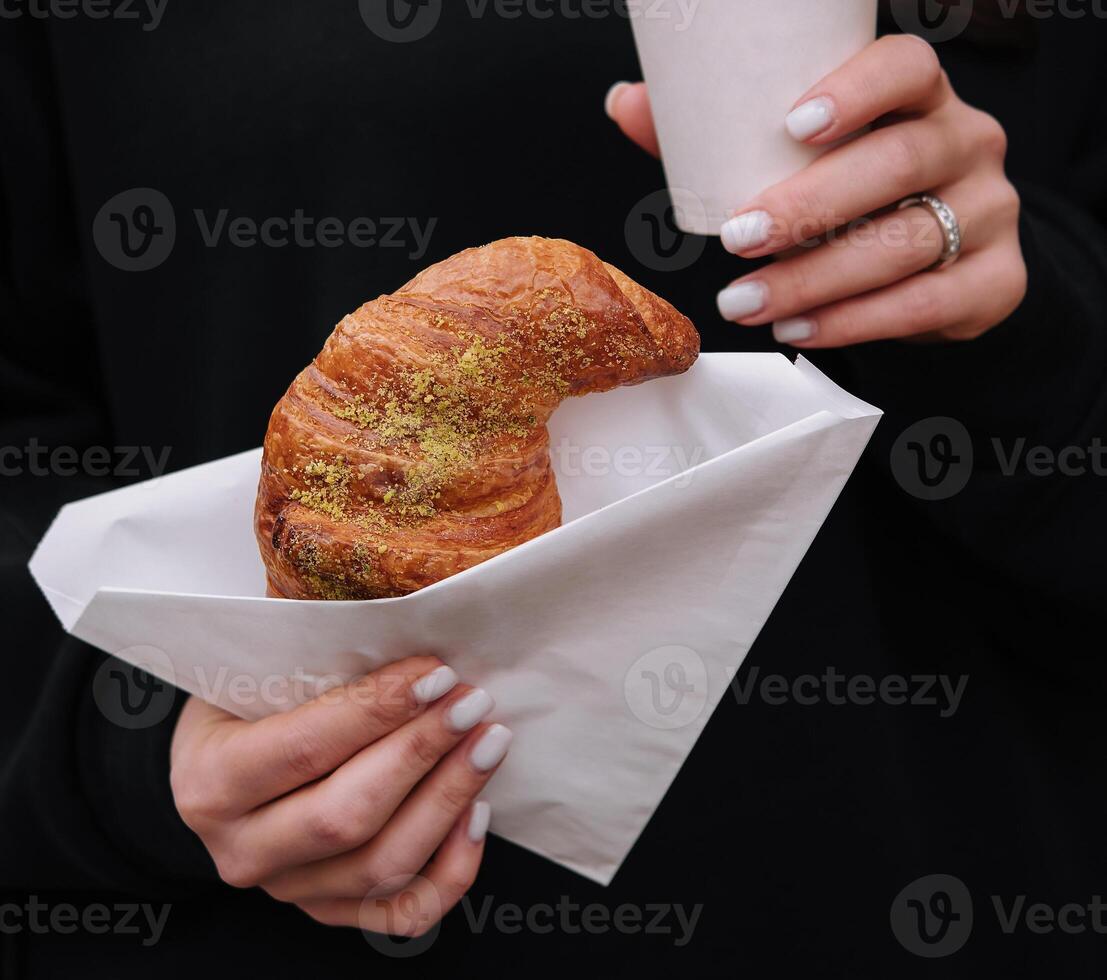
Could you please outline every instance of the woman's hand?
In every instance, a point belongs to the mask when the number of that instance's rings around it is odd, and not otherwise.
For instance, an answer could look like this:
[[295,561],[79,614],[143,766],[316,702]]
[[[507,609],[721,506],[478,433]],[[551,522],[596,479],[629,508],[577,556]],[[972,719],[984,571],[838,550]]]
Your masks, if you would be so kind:
[[187,703],[176,727],[171,754],[171,784],[180,816],[208,848],[224,881],[238,887],[259,886],[279,900],[294,903],[321,923],[408,936],[425,933],[465,894],[477,874],[490,813],[488,803],[473,802],[505,755],[512,735],[504,726],[479,724],[494,705],[485,691],[458,684],[455,673],[432,657],[399,661],[283,714],[248,723],[193,697]]
[[[911,35],[883,37],[809,91],[783,122],[793,137],[814,146],[829,144],[872,123],[874,130],[825,154],[802,172],[743,204],[722,231],[727,250],[748,258],[777,255],[776,262],[732,284],[718,295],[723,317],[748,326],[773,323],[777,340],[804,348],[831,347],[885,338],[971,340],[1003,321],[1019,306],[1026,292],[1026,272],[1018,236],[1019,197],[1005,175],[1006,134],[995,119],[959,100],[930,45]],[[617,85],[608,96],[607,111],[629,137],[649,151],[658,152],[645,85]],[[943,251],[944,237],[934,213],[922,207],[894,210],[900,200],[928,192],[944,200],[959,218],[964,239],[961,260],[944,270],[932,270]]]

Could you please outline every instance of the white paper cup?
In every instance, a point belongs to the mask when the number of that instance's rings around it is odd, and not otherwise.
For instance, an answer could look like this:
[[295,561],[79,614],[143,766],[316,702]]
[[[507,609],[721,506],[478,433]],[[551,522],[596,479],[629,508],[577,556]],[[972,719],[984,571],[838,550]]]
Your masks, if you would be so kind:
[[791,139],[783,122],[797,99],[818,81],[871,43],[876,37],[877,0],[629,0],[630,13],[639,54],[648,86],[677,224],[686,232],[717,235],[731,213],[763,190],[801,170],[825,150],[812,149]]

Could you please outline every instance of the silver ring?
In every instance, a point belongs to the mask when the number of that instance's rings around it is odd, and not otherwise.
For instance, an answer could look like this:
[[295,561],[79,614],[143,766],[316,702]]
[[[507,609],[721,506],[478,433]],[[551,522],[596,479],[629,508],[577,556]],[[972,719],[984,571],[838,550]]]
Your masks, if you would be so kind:
[[904,199],[898,206],[898,210],[903,210],[911,207],[920,206],[927,208],[937,220],[944,238],[944,246],[941,255],[932,268],[932,270],[944,269],[956,262],[962,252],[962,233],[959,221],[954,211],[940,198],[931,194],[922,194]]

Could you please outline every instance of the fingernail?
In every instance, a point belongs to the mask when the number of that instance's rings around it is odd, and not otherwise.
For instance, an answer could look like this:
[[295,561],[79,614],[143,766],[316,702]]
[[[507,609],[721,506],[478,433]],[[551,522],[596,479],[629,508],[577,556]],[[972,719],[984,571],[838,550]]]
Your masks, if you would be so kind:
[[631,83],[626,81],[618,81],[609,90],[605,98],[604,105],[605,112],[610,118],[614,119],[614,112],[618,99],[625,88],[630,86]]
[[784,122],[789,133],[795,140],[803,142],[827,130],[834,123],[835,113],[833,101],[826,97],[818,97],[802,104],[788,114]]
[[753,281],[731,285],[718,294],[717,301],[719,310],[724,319],[733,321],[749,317],[761,311],[767,303],[768,290],[764,283]]
[[493,724],[483,735],[470,752],[470,761],[474,768],[482,772],[486,772],[492,769],[500,763],[506,754],[513,737],[512,731],[500,724]]
[[760,247],[769,239],[772,218],[766,211],[753,211],[731,219],[722,226],[721,236],[724,247],[733,254]]
[[473,844],[481,842],[486,835],[490,823],[491,807],[487,801],[476,801],[471,808],[467,830],[467,836]]
[[441,666],[421,678],[412,685],[412,692],[417,703],[426,704],[436,700],[444,695],[457,684],[458,678],[455,672],[448,666]]
[[485,690],[477,688],[466,695],[451,707],[447,715],[447,723],[452,731],[458,733],[467,731],[473,727],[491,711],[494,706],[494,702],[492,698]]
[[810,340],[816,335],[817,327],[815,322],[806,318],[791,318],[776,323],[773,328],[773,335],[777,342],[784,344],[790,344]]

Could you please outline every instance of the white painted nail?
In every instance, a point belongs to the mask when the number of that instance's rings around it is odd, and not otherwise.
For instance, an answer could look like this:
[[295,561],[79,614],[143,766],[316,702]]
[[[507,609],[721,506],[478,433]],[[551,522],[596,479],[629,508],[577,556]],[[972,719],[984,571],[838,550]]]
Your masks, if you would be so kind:
[[614,109],[617,101],[621,93],[625,88],[630,86],[631,83],[626,81],[618,81],[609,90],[605,98],[604,105],[605,112],[609,118],[614,118]]
[[733,254],[760,247],[768,240],[772,222],[771,216],[766,211],[753,211],[731,219],[722,226],[721,236],[724,247]]
[[753,316],[765,308],[768,296],[768,290],[764,283],[753,281],[733,285],[723,290],[718,294],[717,301],[719,310],[724,319],[734,321]]
[[458,733],[468,731],[487,715],[494,708],[494,702],[492,698],[485,690],[477,688],[466,695],[450,708],[447,717],[447,723],[453,732]]
[[825,131],[834,123],[834,103],[828,97],[819,97],[805,102],[789,113],[785,120],[785,124],[789,133],[795,140],[803,142]]
[[476,801],[471,808],[467,831],[467,835],[470,841],[475,844],[483,840],[486,835],[490,823],[491,807],[487,801]]
[[483,734],[470,753],[470,761],[474,768],[482,772],[486,772],[492,769],[500,763],[506,754],[513,737],[513,733],[503,725],[494,724]]
[[427,704],[436,700],[444,695],[458,683],[458,678],[455,672],[448,666],[441,666],[421,678],[412,685],[412,692],[418,704]]
[[780,321],[773,326],[773,333],[776,341],[783,344],[788,344],[810,340],[816,335],[817,327],[814,321],[806,318],[792,318]]

